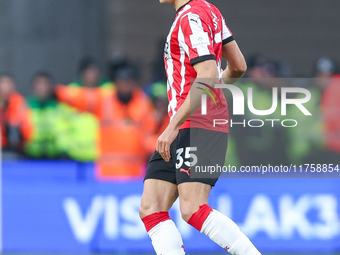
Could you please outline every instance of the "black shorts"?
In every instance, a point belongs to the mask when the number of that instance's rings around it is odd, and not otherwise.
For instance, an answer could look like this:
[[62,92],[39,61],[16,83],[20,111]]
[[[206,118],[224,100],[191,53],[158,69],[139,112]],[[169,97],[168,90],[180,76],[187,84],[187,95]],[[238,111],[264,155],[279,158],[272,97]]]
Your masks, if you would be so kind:
[[170,148],[171,159],[168,163],[163,159],[157,151],[154,152],[149,162],[144,181],[145,179],[157,179],[167,181],[177,185],[186,182],[198,182],[207,184],[214,186],[218,179],[221,173],[219,172],[210,173],[202,169],[218,165],[223,167],[225,161],[225,157],[227,149],[228,138],[228,134],[226,133],[219,132],[196,128],[191,128],[189,129],[181,129],[177,137],[172,144]]

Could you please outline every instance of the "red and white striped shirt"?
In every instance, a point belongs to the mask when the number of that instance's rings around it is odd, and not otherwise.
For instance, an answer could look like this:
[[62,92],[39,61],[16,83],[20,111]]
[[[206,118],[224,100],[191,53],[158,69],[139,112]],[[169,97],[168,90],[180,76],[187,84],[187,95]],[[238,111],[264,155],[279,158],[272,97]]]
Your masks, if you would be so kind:
[[[216,60],[218,70],[221,70],[222,54],[222,46],[234,40],[231,32],[226,25],[225,20],[218,9],[213,5],[204,0],[191,0],[177,11],[176,17],[166,41],[165,50],[165,64],[168,80],[167,85],[169,104],[168,109],[169,117],[172,118],[181,106],[189,93],[190,87],[190,80],[196,78],[197,74],[193,66],[195,64],[207,60]],[[213,127],[213,119],[229,119],[228,106],[224,95],[222,89],[216,89],[222,101],[222,106],[220,102],[216,105],[210,97],[208,97],[207,106],[207,110],[208,114],[195,118],[196,113],[200,113],[200,109],[189,119],[180,128],[201,128],[216,131],[225,132],[229,132],[229,125],[224,125]]]

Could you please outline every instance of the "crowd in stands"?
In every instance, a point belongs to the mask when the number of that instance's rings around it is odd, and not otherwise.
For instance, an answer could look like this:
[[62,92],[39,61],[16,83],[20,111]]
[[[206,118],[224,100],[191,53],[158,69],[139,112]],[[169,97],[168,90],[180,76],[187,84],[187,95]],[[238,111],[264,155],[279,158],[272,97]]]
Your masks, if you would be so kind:
[[55,81],[50,73],[43,71],[36,72],[31,81],[32,95],[25,99],[16,91],[15,80],[10,74],[0,74],[0,116],[2,149],[5,158],[27,157],[41,159],[72,159],[80,161],[97,161],[97,178],[140,176],[149,157],[154,151],[157,138],[167,125],[167,99],[166,80],[163,74],[153,77],[155,78],[149,85],[142,87],[139,83],[139,71],[137,66],[125,58],[113,61],[110,66],[110,80],[103,77],[99,64],[94,58],[88,57],[82,60],[79,65],[79,77],[68,85],[55,85]]
[[[71,159],[81,161],[95,161],[97,165],[97,178],[102,179],[121,177],[142,176],[148,159],[155,149],[156,140],[168,124],[166,79],[163,62],[155,62],[153,68],[153,78],[149,84],[141,86],[138,66],[123,57],[114,59],[109,66],[109,78],[105,78],[97,61],[92,57],[82,59],[79,65],[79,76],[68,85],[58,85],[51,74],[45,71],[38,71],[31,79],[32,95],[25,99],[16,89],[15,78],[9,74],[4,73],[0,75],[0,112],[1,146],[6,159],[24,157],[40,159]],[[279,125],[256,128],[248,127],[231,129],[227,158],[227,162],[232,165],[289,164],[332,162],[338,160],[340,152],[340,82],[336,79],[329,79],[338,73],[336,62],[328,58],[320,58],[315,64],[312,78],[324,78],[310,80],[309,84],[304,84],[305,80],[291,79],[288,86],[306,87],[311,91],[312,97],[307,106],[313,114],[312,118],[301,117],[298,107],[287,108],[287,119],[298,119],[301,124],[294,128],[285,128]],[[246,92],[248,87],[252,87],[258,108],[269,109],[272,102],[272,88],[286,86],[271,78],[291,78],[291,71],[288,64],[266,60],[263,56],[255,55],[248,58],[248,69],[245,79],[239,81],[237,85]],[[235,121],[241,122],[245,120],[267,118],[267,116],[252,116],[247,114],[241,117],[233,116]],[[277,119],[282,119],[279,107],[271,117]],[[230,101],[228,107],[233,108]]]

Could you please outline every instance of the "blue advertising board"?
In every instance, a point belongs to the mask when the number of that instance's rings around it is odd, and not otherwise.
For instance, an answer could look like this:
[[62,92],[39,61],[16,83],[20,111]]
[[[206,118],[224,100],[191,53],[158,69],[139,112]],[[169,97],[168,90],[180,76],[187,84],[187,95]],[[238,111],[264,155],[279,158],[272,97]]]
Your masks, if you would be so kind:
[[[102,252],[125,253],[153,253],[153,248],[138,213],[142,191],[142,180],[98,182],[93,177],[94,168],[92,163],[87,164],[68,161],[20,161],[18,162],[3,162],[2,189],[2,223],[2,244],[4,252],[24,253],[98,253]],[[220,179],[212,190],[210,202],[211,206],[232,218],[262,252],[328,253],[340,251],[340,179],[242,179]],[[203,235],[183,221],[180,214],[178,200],[169,213],[181,232],[187,253],[203,252],[210,253],[224,252],[223,250]]]

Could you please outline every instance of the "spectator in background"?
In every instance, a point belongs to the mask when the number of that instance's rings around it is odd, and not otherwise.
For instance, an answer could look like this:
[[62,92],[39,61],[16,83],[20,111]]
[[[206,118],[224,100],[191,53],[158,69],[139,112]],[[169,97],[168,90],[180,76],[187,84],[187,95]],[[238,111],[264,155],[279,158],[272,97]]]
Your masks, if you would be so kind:
[[155,118],[157,125],[156,133],[160,135],[168,124],[169,123],[168,110],[167,87],[166,82],[160,81],[148,85],[145,89],[146,94],[148,95],[152,102],[154,106],[155,110]]
[[[114,90],[113,83],[104,78],[102,79],[99,64],[94,58],[88,57],[81,60],[79,67],[79,71],[80,77],[69,85],[68,87],[64,86],[59,86],[56,92],[58,99],[68,104],[73,106],[81,112],[89,112],[96,115],[100,109],[97,109],[98,103],[104,95],[112,95]],[[77,100],[73,99],[77,98]]]
[[[340,75],[337,63],[333,60],[329,58],[321,58],[317,63],[317,70],[319,70],[317,77],[328,78],[318,82],[319,86],[323,84],[327,84],[324,88],[321,100],[321,108],[323,124],[323,136],[328,158],[327,163],[331,163],[336,164],[340,163],[340,99],[339,101],[340,93]],[[321,76],[320,71],[323,71]]]
[[119,51],[113,54],[112,58],[109,63],[108,67],[109,73],[108,71],[108,76],[111,81],[115,81],[117,76],[117,72],[122,68],[126,67],[129,65],[129,61],[125,54]]
[[247,65],[251,68],[247,71],[246,76],[248,78],[256,79],[256,78],[260,79],[269,78],[276,78],[277,76],[278,71],[276,67],[275,63],[269,61],[264,57],[261,55],[253,55],[247,58]]
[[146,85],[144,89],[145,92],[149,97],[153,103],[155,111],[154,110],[155,116],[156,126],[154,138],[153,137],[155,145],[158,138],[163,132],[169,123],[168,110],[167,84],[167,78],[164,66],[164,42],[165,41],[161,40],[158,45],[158,49],[156,53],[156,58],[152,65],[151,72],[152,76],[151,82]]
[[322,57],[318,59],[314,65],[313,69],[313,73],[312,77],[317,78],[329,78],[337,74],[338,74],[339,70],[338,69],[338,65],[333,59],[326,57]]
[[329,153],[330,158],[329,163],[336,163],[336,164],[340,163],[340,99],[339,101],[340,93],[340,74],[332,77],[327,88],[325,90],[322,97],[322,105],[321,103],[322,108],[321,110],[323,115],[324,131],[325,146]]
[[150,138],[155,130],[154,113],[152,105],[150,101],[142,90],[138,85],[138,80],[139,76],[137,67],[132,64],[129,64],[118,69],[116,73],[116,77],[114,81],[116,86],[116,93],[110,97],[103,98],[103,108],[100,115],[101,123],[101,137],[100,144],[101,156],[98,165],[98,174],[100,178],[121,177],[126,177],[130,176],[139,177],[143,175],[144,168],[149,157],[154,150],[154,144],[150,144]]
[[[340,118],[338,114],[340,107],[336,104],[340,91],[337,91],[337,86],[332,87],[335,80],[329,79],[336,73],[336,63],[329,58],[323,57],[315,62],[313,69],[313,79],[295,79],[293,86],[307,88],[311,94],[311,99],[303,105],[312,113],[312,117],[306,116],[294,105],[287,105],[287,117],[293,119],[297,120],[299,124],[295,127],[287,130],[289,137],[288,155],[291,163],[295,164],[312,163],[318,164],[329,163],[334,163],[334,153],[331,144],[338,143],[340,149],[340,143],[336,141],[337,133],[340,127],[336,123]],[[304,97],[304,95],[298,94],[296,98]],[[335,155],[338,159],[340,155]]]
[[328,86],[330,81],[329,79],[336,74],[339,74],[338,65],[333,59],[326,57],[321,57],[314,63],[312,75],[313,78],[317,78],[314,81],[314,85],[320,92],[324,92],[324,91],[327,87]]
[[74,81],[70,84],[69,83],[70,86],[79,87],[93,88],[98,87],[106,88],[111,87],[112,89],[113,84],[107,79],[102,76],[101,73],[100,66],[98,62],[95,58],[91,57],[85,57],[80,61],[78,70],[79,76],[79,78]]
[[153,83],[148,85],[145,89],[146,94],[148,95],[152,102],[154,107],[154,116],[155,126],[154,133],[148,145],[153,146],[149,148],[149,152],[150,151],[154,150],[154,146],[156,143],[159,136],[161,135],[168,125],[170,120],[169,121],[168,112],[168,104],[167,89],[166,82],[160,80],[160,81]]
[[[229,141],[231,145],[229,151],[233,152],[237,155],[238,164],[249,166],[265,164],[278,165],[285,165],[289,162],[286,152],[286,134],[284,129],[279,122],[275,123],[274,127],[265,119],[282,119],[279,106],[272,114],[263,116],[253,114],[249,111],[245,110],[245,115],[236,115],[230,117],[234,123],[246,123],[242,124],[233,125],[230,131]],[[279,88],[284,85],[277,77],[279,72],[276,64],[259,55],[254,55],[247,59],[248,70],[246,74],[247,79],[241,79],[236,84],[243,92],[244,95],[248,95],[248,88],[251,88],[253,93],[253,105],[256,110],[267,110],[271,108],[273,103],[273,94],[272,90],[274,87]],[[248,125],[248,121],[254,119],[262,120],[265,124],[260,128],[252,127]],[[231,94],[227,94],[228,104],[230,108],[228,112],[233,113],[232,105],[233,107]],[[232,157],[228,151],[227,155],[229,161],[236,157],[234,154]],[[260,125],[259,121],[250,124],[253,125]],[[280,95],[278,95],[278,105],[280,105]]]
[[1,139],[1,145],[2,149],[13,152],[22,153],[24,144],[31,138],[32,134],[32,127],[30,112],[26,105],[25,100],[15,89],[15,80],[11,75],[7,74],[0,74],[0,117]]
[[98,124],[95,117],[87,113],[78,113],[76,109],[58,102],[53,92],[53,80],[52,75],[45,71],[39,71],[32,78],[33,95],[28,98],[27,101],[32,113],[32,120],[34,127],[33,135],[31,141],[26,144],[25,151],[30,157],[39,158],[69,158],[82,161],[88,161],[95,160],[97,155],[96,148],[96,129],[98,129]]
[[[100,137],[98,147],[100,154],[97,166],[97,176],[101,179],[108,179],[114,177],[138,177],[142,176],[144,167],[148,157],[153,151],[148,151],[150,138],[155,128],[153,108],[150,101],[142,90],[138,85],[138,71],[135,65],[130,63],[119,68],[116,72],[115,80],[116,90],[111,94],[99,93],[93,102],[94,112],[97,117],[100,121]],[[69,93],[70,87],[60,85],[57,89],[58,99],[76,107],[79,100],[84,100],[84,95]],[[61,92],[70,94],[66,101],[64,96],[60,96]]]
[[35,74],[32,79],[33,95],[27,98],[27,103],[31,110],[34,129],[33,135],[31,140],[25,147],[25,151],[29,156],[37,158],[56,158],[61,152],[57,146],[58,140],[58,134],[59,120],[60,116],[58,115],[56,110],[58,103],[52,94],[52,86],[53,80],[51,74],[44,71],[40,71]]

